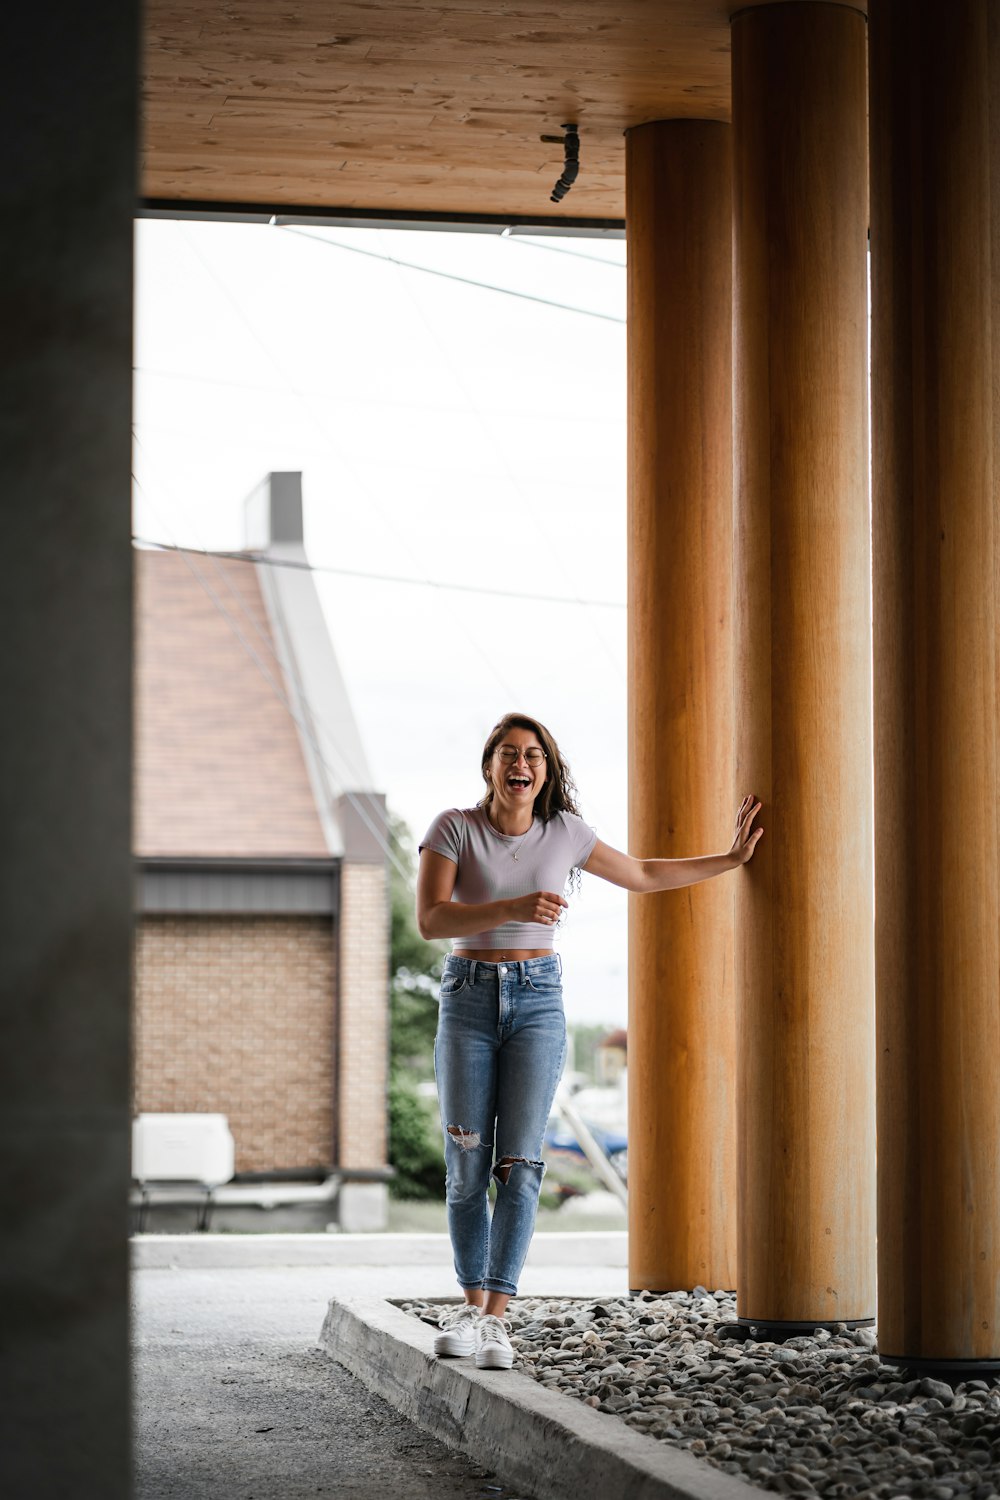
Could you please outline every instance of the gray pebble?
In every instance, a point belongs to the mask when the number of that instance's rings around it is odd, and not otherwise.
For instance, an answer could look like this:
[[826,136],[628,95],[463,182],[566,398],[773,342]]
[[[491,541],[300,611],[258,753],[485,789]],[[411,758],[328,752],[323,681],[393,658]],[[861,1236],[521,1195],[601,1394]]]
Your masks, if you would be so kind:
[[[816,1495],[833,1500],[1000,1500],[1000,1383],[969,1379],[956,1388],[929,1376],[913,1381],[878,1360],[873,1330],[849,1330],[843,1324],[779,1344],[743,1344],[718,1338],[715,1325],[735,1321],[734,1295],[698,1287],[694,1292],[589,1301],[552,1298],[518,1299],[506,1311],[517,1356],[516,1370],[605,1413],[618,1416],[637,1432],[685,1449],[722,1471],[786,1495]],[[436,1324],[441,1306],[415,1301],[403,1305],[417,1317]]]
[[935,1398],[944,1405],[950,1405],[953,1398],[952,1388],[947,1383],[926,1377],[919,1381],[919,1389],[921,1393],[929,1397]]

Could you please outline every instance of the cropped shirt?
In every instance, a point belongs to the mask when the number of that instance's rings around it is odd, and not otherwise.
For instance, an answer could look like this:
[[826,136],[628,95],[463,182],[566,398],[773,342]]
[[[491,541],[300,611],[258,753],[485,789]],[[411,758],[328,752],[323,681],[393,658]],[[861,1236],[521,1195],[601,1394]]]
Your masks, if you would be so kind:
[[[491,824],[484,808],[476,807],[467,809],[448,808],[435,819],[419,845],[443,855],[458,866],[452,900],[465,904],[483,904],[530,894],[539,890],[562,893],[571,870],[586,863],[597,841],[597,833],[577,815],[562,811],[553,814],[547,822],[537,817],[524,835],[504,835]],[[553,948],[554,924],[507,922],[494,929],[453,939],[453,947],[467,948],[524,949]]]

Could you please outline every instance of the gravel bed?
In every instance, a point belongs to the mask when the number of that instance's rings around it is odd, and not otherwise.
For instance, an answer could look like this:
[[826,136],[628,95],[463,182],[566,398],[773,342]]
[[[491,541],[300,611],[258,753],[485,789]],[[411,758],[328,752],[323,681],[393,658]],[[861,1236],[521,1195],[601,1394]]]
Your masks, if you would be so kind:
[[[929,1377],[911,1380],[877,1360],[874,1330],[821,1331],[781,1343],[740,1343],[718,1337],[716,1325],[736,1320],[734,1295],[697,1288],[691,1293],[600,1300],[519,1298],[507,1308],[516,1369],[603,1412],[613,1414],[637,1430],[681,1448],[764,1489],[786,1494],[829,1497],[931,1497],[935,1500],[1000,1500],[1000,1384],[975,1379],[954,1386]],[[413,1300],[400,1304],[410,1313],[436,1326],[442,1306]]]

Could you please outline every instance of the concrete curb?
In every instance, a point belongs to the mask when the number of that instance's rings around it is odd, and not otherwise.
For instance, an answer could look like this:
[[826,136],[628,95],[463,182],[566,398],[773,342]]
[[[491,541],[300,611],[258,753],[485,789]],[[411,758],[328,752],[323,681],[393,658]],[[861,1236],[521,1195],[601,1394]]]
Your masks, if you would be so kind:
[[[226,1234],[196,1233],[192,1234],[147,1234],[132,1236],[130,1261],[134,1269],[195,1269],[318,1266],[334,1267],[419,1265],[452,1267],[453,1255],[447,1234]],[[527,1263],[530,1267],[598,1267],[621,1268],[627,1266],[627,1235],[625,1231],[598,1231],[590,1232],[550,1232],[534,1235]]]
[[381,1298],[331,1300],[320,1338],[320,1347],[410,1420],[497,1474],[506,1485],[515,1485],[541,1500],[712,1500],[747,1500],[761,1491],[655,1439],[636,1433],[616,1418],[596,1411],[517,1372],[477,1371],[472,1359],[440,1360],[433,1356],[434,1330]]

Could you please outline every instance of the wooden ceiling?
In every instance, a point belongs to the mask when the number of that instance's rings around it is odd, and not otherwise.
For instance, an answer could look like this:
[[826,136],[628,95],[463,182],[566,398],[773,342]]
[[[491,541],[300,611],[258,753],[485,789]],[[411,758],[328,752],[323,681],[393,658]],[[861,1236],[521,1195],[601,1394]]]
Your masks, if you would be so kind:
[[[311,208],[330,214],[493,216],[516,222],[592,220],[621,221],[624,216],[624,131],[637,123],[668,118],[728,119],[730,95],[729,15],[741,6],[716,0],[389,0],[145,0],[142,191],[145,200],[284,210]],[[562,148],[539,140],[571,121],[580,129],[580,176],[560,205],[550,203],[550,193],[562,170]]]

